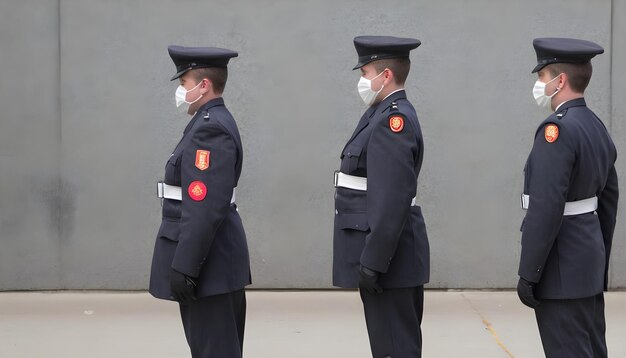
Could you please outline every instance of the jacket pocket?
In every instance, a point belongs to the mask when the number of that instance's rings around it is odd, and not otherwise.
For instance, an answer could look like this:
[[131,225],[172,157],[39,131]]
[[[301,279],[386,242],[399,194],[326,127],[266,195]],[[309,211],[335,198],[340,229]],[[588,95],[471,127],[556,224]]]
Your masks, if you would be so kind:
[[162,222],[157,235],[160,238],[164,238],[178,243],[178,239],[180,231],[180,222],[163,218]]
[[345,165],[342,165],[343,168],[347,169],[347,173],[354,172],[358,167],[359,160],[361,156],[363,148],[361,146],[353,145],[349,145],[344,151],[342,155],[342,161],[345,161]]
[[177,165],[179,161],[181,156],[180,155],[176,155],[172,154],[168,160],[166,164],[166,168],[170,165],[175,166]]
[[180,185],[180,171],[179,164],[181,157],[180,155],[178,156],[172,156],[167,162],[165,168],[165,175],[164,180],[168,183],[174,185]]
[[344,213],[339,212],[336,216],[335,220],[335,224],[336,228],[344,230],[348,229],[351,230],[363,231],[364,232],[369,230],[369,225],[367,219],[367,213],[365,212],[350,213],[350,212]]

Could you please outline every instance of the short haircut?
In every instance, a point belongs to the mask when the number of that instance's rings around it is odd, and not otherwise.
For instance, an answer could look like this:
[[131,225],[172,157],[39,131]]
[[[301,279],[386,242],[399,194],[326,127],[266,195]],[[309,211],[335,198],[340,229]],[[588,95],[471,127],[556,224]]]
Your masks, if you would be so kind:
[[379,73],[386,69],[390,69],[393,73],[395,82],[399,85],[404,85],[409,73],[411,61],[407,56],[402,58],[398,58],[386,59],[378,60],[373,62],[374,66],[378,73]]
[[590,62],[581,64],[567,63],[557,63],[549,65],[547,69],[551,74],[554,77],[562,73],[566,74],[568,78],[571,89],[578,93],[583,93],[589,84],[592,74],[592,66]]
[[228,75],[227,68],[223,67],[210,67],[206,68],[198,68],[191,71],[193,77],[198,83],[206,78],[210,80],[213,86],[213,89],[216,94],[222,94],[224,90],[227,81]]

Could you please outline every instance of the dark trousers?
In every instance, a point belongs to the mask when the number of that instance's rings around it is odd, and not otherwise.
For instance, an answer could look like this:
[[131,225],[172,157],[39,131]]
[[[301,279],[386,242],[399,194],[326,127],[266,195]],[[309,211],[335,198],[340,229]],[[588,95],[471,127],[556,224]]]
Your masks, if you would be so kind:
[[541,304],[535,309],[536,317],[545,354],[547,358],[607,358],[607,352],[605,336],[606,326],[605,321],[604,300],[603,293],[589,298],[561,300],[541,300]]
[[422,345],[421,324],[423,312],[423,305],[424,291],[423,286],[408,288],[386,289],[380,294],[370,294],[362,290],[359,292],[364,306],[365,316],[373,358],[421,358]]
[[180,311],[185,333],[193,358],[242,358],[246,310],[246,300],[244,289],[234,292],[213,296],[203,297],[187,305],[180,305]]

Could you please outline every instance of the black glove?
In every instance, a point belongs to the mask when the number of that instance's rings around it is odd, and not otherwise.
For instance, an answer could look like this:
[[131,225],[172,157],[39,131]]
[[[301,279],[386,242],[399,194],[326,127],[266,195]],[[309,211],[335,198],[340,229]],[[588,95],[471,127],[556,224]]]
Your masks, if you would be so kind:
[[540,303],[534,296],[534,289],[536,284],[528,281],[520,277],[517,287],[517,292],[520,299],[523,304],[533,309],[535,309]]
[[379,294],[383,292],[382,288],[380,286],[377,282],[379,273],[361,265],[359,275],[359,288],[365,291],[370,294]]
[[197,286],[193,279],[175,270],[172,270],[170,283],[170,287],[173,298],[181,304],[187,304],[196,299],[195,290]]

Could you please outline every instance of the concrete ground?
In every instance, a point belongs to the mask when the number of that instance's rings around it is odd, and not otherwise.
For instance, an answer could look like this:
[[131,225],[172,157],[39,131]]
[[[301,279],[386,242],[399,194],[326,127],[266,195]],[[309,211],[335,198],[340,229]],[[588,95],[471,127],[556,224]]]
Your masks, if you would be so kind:
[[[189,357],[176,304],[151,298],[147,293],[41,292],[0,292],[0,358],[41,357],[51,358],[62,357],[141,357],[160,358]],[[248,315],[244,353],[246,358],[359,358],[370,357],[366,330],[360,301],[357,292],[335,291],[248,291]],[[474,358],[528,358],[543,357],[539,338],[532,311],[519,304],[515,292],[437,291],[426,291],[423,329],[425,358],[449,358],[453,357]],[[626,341],[623,336],[626,329],[626,292],[606,293],[609,354],[613,357],[626,357]]]

